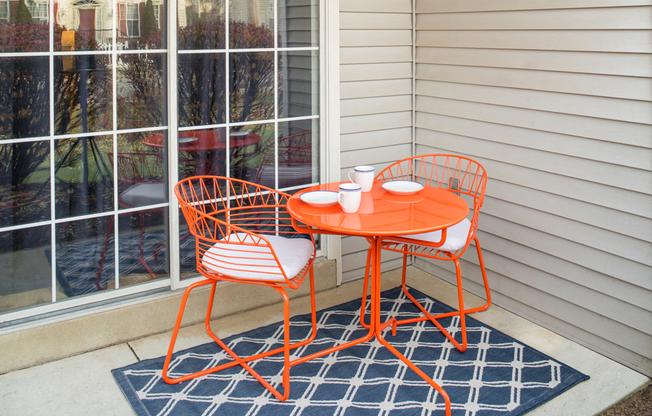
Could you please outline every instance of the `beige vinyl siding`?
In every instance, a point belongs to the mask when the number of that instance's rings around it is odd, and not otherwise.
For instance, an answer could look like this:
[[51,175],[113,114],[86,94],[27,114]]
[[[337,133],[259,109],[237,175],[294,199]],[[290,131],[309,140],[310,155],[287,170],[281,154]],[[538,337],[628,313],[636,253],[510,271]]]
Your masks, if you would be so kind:
[[[486,200],[481,215],[479,236],[495,303],[652,376],[652,1],[614,0],[548,0],[442,1],[416,0],[416,153],[444,152],[466,155],[484,164],[489,176]],[[464,256],[463,271],[472,290],[481,293],[477,256],[472,249]],[[455,273],[450,264],[417,261],[416,266],[451,281]]]
[[[340,0],[340,150],[341,179],[345,180],[349,171],[357,165],[372,165],[378,171],[394,161],[411,155],[412,147],[412,0],[384,0],[380,1]],[[368,244],[364,238],[347,237],[342,239],[342,270],[343,282],[363,277]],[[383,270],[399,267],[400,263],[393,255],[384,256]]]

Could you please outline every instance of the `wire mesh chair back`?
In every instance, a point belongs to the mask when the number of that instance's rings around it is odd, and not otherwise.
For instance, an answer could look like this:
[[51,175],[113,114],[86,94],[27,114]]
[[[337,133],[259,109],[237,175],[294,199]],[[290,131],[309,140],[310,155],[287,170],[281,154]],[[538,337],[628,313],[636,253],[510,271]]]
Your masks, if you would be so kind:
[[[196,238],[196,244],[198,271],[208,278],[232,281],[242,281],[241,275],[250,271],[251,262],[259,258],[267,259],[266,265],[256,266],[256,278],[246,279],[254,281],[284,283],[293,289],[300,285],[315,257],[313,236],[300,234],[292,226],[291,218],[286,209],[286,204],[290,195],[259,185],[238,179],[214,176],[198,176],[182,180],[175,187],[174,191],[190,231]],[[289,277],[280,262],[279,257],[270,241],[278,237],[293,238],[306,238],[311,242],[313,252],[312,259],[295,275]],[[220,263],[223,271],[217,274],[207,266],[207,258],[213,263]]]
[[[118,182],[120,188],[143,182],[163,182],[164,174],[163,153],[147,152],[121,152],[117,154]],[[114,153],[110,152],[108,154],[111,164],[113,164]]]
[[389,166],[383,170],[376,176],[376,180],[408,180],[420,182],[426,185],[448,190],[464,198],[470,206],[472,212],[471,225],[465,246],[454,253],[440,253],[436,257],[441,259],[450,260],[461,256],[475,236],[477,232],[480,208],[483,206],[487,177],[484,167],[472,159],[455,155],[439,154],[429,154],[404,159]]

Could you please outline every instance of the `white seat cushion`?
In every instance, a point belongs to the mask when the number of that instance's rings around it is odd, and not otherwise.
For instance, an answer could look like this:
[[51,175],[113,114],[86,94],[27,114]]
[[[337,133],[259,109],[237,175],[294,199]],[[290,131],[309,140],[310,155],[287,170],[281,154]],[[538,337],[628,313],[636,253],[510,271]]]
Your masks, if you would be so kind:
[[[452,226],[447,229],[446,240],[438,249],[441,251],[454,252],[464,247],[468,236],[471,225],[471,223],[467,218],[462,221]],[[441,240],[441,230],[425,233],[399,236],[400,237],[426,241],[436,243]]]
[[[256,246],[241,244],[231,244],[217,243],[203,254],[201,261],[202,265],[211,271],[238,278],[272,281],[285,281],[284,277],[269,247],[265,246]],[[314,246],[311,240],[300,238],[288,238],[271,235],[263,236],[269,241],[288,279],[292,278],[300,272],[312,256],[314,252]],[[244,233],[238,233],[229,237],[231,242],[242,240],[251,243],[251,238]]]
[[162,203],[167,202],[166,193],[166,188],[165,183],[153,182],[141,182],[143,183],[138,183],[130,187],[119,195],[121,200],[133,207],[137,207]]

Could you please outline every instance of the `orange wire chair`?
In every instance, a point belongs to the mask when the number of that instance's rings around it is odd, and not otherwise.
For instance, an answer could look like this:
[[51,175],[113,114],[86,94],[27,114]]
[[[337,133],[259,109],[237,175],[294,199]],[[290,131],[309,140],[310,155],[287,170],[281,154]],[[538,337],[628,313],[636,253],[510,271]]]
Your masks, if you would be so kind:
[[[384,238],[379,241],[382,249],[403,254],[402,283],[403,290],[407,297],[417,306],[424,316],[417,318],[393,322],[393,333],[395,334],[396,326],[429,320],[461,351],[466,351],[467,345],[465,315],[485,310],[491,305],[491,297],[479,241],[476,236],[480,209],[483,203],[487,177],[485,169],[478,163],[468,158],[452,155],[432,154],[406,158],[387,167],[376,176],[376,180],[408,180],[421,182],[425,185],[446,189],[464,198],[470,203],[472,217],[452,226],[445,230],[419,234]],[[447,313],[432,315],[409,293],[406,283],[406,269],[408,254],[433,259],[454,262],[456,270],[459,310]],[[487,300],[483,306],[464,310],[462,279],[459,259],[469,246],[471,242],[475,244],[483,279]],[[459,315],[462,340],[461,345],[437,320]],[[366,294],[371,255],[368,251],[361,314],[361,322],[365,327],[364,316],[366,305]]]
[[[238,365],[242,366],[277,398],[283,402],[289,395],[290,388],[289,379],[290,367],[300,362],[290,360],[290,350],[311,343],[316,334],[316,316],[313,265],[316,255],[315,243],[311,235],[302,235],[293,228],[291,218],[286,210],[286,202],[290,195],[242,180],[216,176],[198,176],[182,180],[175,186],[174,190],[191,233],[196,239],[197,270],[207,279],[191,284],[185,291],[163,368],[163,379],[171,385]],[[284,346],[279,348],[249,357],[240,357],[213,333],[210,326],[211,313],[216,287],[218,281],[268,286],[280,293],[284,303]],[[205,322],[206,331],[211,338],[234,359],[230,362],[176,378],[170,378],[167,373],[189,294],[193,289],[208,284],[212,285]],[[298,289],[307,275],[309,275],[312,316],[312,330],[309,338],[290,345],[289,322],[289,298],[285,289]],[[278,390],[260,376],[248,363],[254,360],[283,352],[284,364],[282,382],[285,394],[280,394]]]

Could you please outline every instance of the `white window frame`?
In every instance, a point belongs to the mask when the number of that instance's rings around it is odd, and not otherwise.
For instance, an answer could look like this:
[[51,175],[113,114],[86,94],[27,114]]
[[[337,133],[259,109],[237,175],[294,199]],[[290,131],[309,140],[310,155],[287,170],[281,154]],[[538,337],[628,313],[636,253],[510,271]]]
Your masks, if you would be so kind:
[[[320,182],[338,181],[340,175],[339,156],[339,0],[328,2],[320,1],[319,40],[320,67],[319,71],[320,107],[319,114],[315,118],[320,127]],[[157,289],[175,289],[184,288],[201,278],[180,279],[179,238],[179,217],[171,214],[169,219],[170,229],[170,250],[173,254],[170,258],[170,276],[135,285],[120,287],[118,278],[116,281],[116,289],[98,292],[84,296],[69,298],[63,301],[57,299],[56,269],[52,267],[51,283],[52,301],[0,314],[0,323],[6,322],[17,323],[21,320],[40,316],[53,312],[66,311],[65,319],[80,314],[86,314],[85,309],[95,307],[99,302],[123,298],[132,295],[143,295]],[[168,30],[168,49],[150,50],[149,53],[168,53],[168,130],[169,144],[168,155],[170,163],[177,163],[178,158],[177,143],[178,110],[176,69],[177,65],[177,30]],[[322,248],[318,254],[333,259],[338,259],[338,282],[341,281],[341,267],[339,241],[339,237],[323,238]],[[169,180],[169,203],[160,205],[169,207],[171,213],[178,213],[179,206],[173,193],[173,187],[178,179],[177,169],[171,169]],[[56,245],[56,224],[72,220],[67,218],[47,220],[44,224],[50,224],[52,246]],[[168,27],[177,27],[177,10],[172,6],[166,15]],[[43,139],[49,139],[52,153],[56,139],[81,136],[79,133],[63,136],[47,136]],[[6,228],[2,231],[27,228],[36,224],[26,224]],[[51,57],[70,54],[64,51],[45,52]],[[132,131],[160,131],[163,127],[135,129]],[[115,201],[114,217],[126,211],[119,210]],[[112,51],[98,52],[112,54],[116,63],[117,48]],[[113,95],[116,96],[116,74],[114,70]],[[114,138],[118,134],[117,130],[102,133],[102,135],[113,134]],[[129,302],[142,302],[144,297],[138,296]],[[77,219],[81,220],[105,214],[94,214]],[[54,181],[50,181],[50,193],[54,194]],[[49,15],[53,12],[54,3],[50,2]],[[137,49],[120,53],[140,53]],[[54,175],[54,164],[50,164],[51,174]],[[114,152],[117,152],[117,145],[114,139]],[[50,80],[54,76],[50,66]],[[132,130],[119,132],[128,134]],[[51,31],[54,22],[50,20]],[[50,85],[50,95],[54,87]],[[50,208],[54,211],[54,202]],[[53,252],[51,261],[55,261]],[[53,112],[52,102],[50,112]]]

